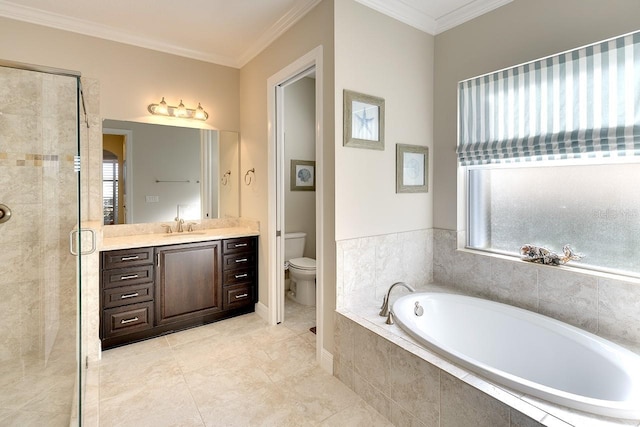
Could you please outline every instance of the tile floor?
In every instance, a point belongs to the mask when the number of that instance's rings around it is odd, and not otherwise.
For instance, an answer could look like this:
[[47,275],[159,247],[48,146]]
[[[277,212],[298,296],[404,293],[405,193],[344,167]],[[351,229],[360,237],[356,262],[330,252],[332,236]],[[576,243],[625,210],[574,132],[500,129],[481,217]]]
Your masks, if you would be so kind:
[[99,366],[99,417],[101,426],[368,426],[388,426],[392,425],[345,385],[319,367],[315,360],[315,336],[308,329],[314,325],[315,311],[287,300],[284,324],[270,326],[254,313],[106,351]]

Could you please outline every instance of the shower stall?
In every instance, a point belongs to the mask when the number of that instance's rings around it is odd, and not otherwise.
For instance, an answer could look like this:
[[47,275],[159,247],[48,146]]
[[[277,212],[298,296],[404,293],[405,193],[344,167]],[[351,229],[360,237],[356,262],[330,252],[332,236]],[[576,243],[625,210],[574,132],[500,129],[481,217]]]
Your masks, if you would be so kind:
[[0,61],[0,425],[32,425],[65,426],[81,424],[84,385],[81,301],[81,257],[76,255],[87,251],[81,223],[80,145],[87,133],[79,73]]

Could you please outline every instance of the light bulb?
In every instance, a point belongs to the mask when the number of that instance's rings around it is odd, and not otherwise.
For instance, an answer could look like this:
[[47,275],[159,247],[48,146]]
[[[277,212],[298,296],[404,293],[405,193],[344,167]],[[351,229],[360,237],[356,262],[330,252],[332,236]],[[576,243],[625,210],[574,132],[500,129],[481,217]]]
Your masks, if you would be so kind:
[[164,115],[169,115],[168,108],[168,107],[164,99],[164,97],[162,97],[162,99],[160,103],[155,107],[154,112],[155,114]]
[[173,114],[177,117],[186,117],[187,115],[187,110],[182,101],[181,99],[180,102],[180,103]]
[[202,120],[206,120],[207,116],[207,115],[200,103],[199,103],[197,108],[195,111],[194,118],[197,119]]

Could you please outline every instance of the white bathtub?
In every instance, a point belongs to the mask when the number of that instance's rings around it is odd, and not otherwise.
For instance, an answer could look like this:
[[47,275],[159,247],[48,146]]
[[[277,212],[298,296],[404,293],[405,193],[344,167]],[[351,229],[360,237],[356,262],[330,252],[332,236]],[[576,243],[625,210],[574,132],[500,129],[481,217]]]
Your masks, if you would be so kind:
[[[482,299],[443,293],[415,293],[403,296],[394,303],[392,309],[396,323],[420,343],[450,360],[486,377],[490,380],[526,394],[538,397],[554,403],[595,414],[619,418],[640,419],[640,356],[618,345],[582,330],[545,316],[511,306]],[[414,312],[416,301],[424,310],[423,316],[417,316]]]

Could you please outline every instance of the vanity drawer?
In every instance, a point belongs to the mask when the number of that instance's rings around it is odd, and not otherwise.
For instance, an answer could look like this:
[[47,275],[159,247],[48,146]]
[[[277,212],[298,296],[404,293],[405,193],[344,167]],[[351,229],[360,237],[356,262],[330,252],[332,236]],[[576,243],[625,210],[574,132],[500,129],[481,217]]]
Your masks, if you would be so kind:
[[229,270],[224,272],[223,277],[223,286],[249,282],[254,282],[256,274],[255,268],[251,267],[250,268],[246,268],[234,270]]
[[145,283],[145,284],[112,288],[105,289],[103,292],[103,308],[110,308],[153,300],[153,283]]
[[103,315],[103,321],[104,333],[103,338],[107,338],[131,333],[153,328],[153,302],[148,302],[128,306],[104,310]]
[[254,237],[242,237],[244,238],[227,239],[223,241],[223,254],[231,254],[243,252],[250,252],[255,253],[257,239]]
[[146,265],[148,266],[133,267],[124,269],[110,270],[103,270],[102,275],[102,283],[103,289],[124,286],[153,282],[153,265]]
[[254,295],[253,297],[254,287],[252,284],[243,284],[241,285],[237,285],[225,287],[223,291],[224,298],[223,301],[223,305],[224,309],[232,309],[249,305],[254,302]]
[[255,252],[250,253],[246,253],[229,255],[223,255],[223,270],[244,269],[255,266],[256,258]]
[[138,266],[148,264],[153,264],[153,247],[148,248],[139,248],[111,251],[103,252],[102,255],[103,269],[108,269],[123,268],[133,266]]

